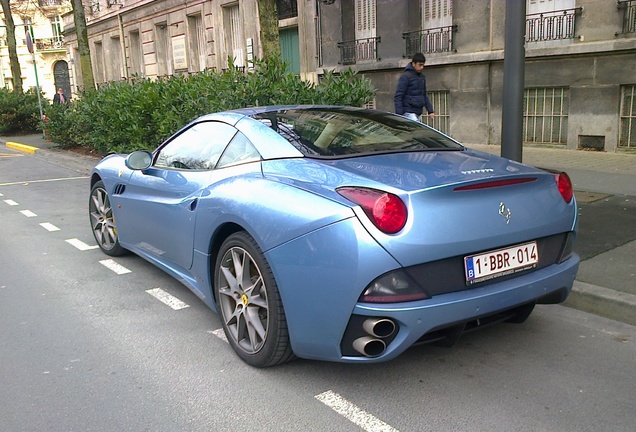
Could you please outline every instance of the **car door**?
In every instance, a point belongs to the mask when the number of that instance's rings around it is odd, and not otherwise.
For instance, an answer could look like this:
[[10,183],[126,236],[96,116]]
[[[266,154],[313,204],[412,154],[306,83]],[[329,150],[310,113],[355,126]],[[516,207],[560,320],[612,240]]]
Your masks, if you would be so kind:
[[120,220],[125,225],[120,227],[130,247],[147,255],[154,257],[168,265],[174,264],[186,270],[191,267],[193,256],[193,240],[197,206],[203,189],[214,181],[214,169],[223,151],[238,130],[226,123],[206,121],[194,124],[162,146],[155,154],[153,165],[146,170],[134,172],[131,176],[125,193],[121,198],[121,211],[127,215]]

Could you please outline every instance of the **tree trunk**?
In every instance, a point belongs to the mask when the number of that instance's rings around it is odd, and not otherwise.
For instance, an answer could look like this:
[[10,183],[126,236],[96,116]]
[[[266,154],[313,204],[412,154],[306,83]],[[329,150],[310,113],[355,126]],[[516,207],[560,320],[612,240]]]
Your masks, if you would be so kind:
[[260,28],[260,34],[263,51],[263,56],[265,59],[273,57],[280,58],[281,54],[278,24],[278,16],[276,0],[257,0]]
[[23,92],[23,84],[21,74],[21,70],[17,53],[15,27],[9,4],[10,0],[0,0],[6,24],[7,44],[8,48],[13,84],[13,90],[20,94]]
[[75,30],[77,37],[79,53],[79,61],[84,89],[90,89],[95,87],[95,82],[93,73],[89,47],[88,42],[87,30],[84,7],[82,0],[72,0],[72,6],[74,17]]

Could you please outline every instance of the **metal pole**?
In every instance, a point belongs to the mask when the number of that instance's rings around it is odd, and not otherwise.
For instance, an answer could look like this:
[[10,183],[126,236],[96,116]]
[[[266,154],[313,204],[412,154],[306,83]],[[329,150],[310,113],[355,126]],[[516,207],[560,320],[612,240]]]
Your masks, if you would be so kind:
[[504,63],[503,101],[502,112],[502,125],[501,156],[521,162],[522,157],[523,96],[524,92],[525,63],[525,50],[524,46],[525,36],[525,27],[526,5],[525,0],[506,0]]
[[[44,117],[43,115],[41,99],[39,81],[36,61],[35,54],[35,48],[30,33],[26,27],[26,39],[28,51],[31,52],[34,69],[36,85],[36,89],[38,100],[39,109],[40,117],[40,121],[44,122]],[[44,127],[43,129],[43,138],[45,138]]]

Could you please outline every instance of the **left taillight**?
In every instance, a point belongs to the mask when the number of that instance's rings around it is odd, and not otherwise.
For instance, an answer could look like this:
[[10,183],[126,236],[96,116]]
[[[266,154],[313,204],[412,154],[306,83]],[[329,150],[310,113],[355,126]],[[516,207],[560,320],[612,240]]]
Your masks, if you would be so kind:
[[360,206],[375,226],[383,232],[389,234],[394,234],[398,232],[405,226],[408,214],[406,205],[399,197],[393,194],[375,189],[359,187],[341,187],[336,189],[339,194]]
[[568,175],[564,172],[559,173],[555,175],[557,186],[560,193],[566,203],[571,203],[573,196],[573,188],[572,183]]

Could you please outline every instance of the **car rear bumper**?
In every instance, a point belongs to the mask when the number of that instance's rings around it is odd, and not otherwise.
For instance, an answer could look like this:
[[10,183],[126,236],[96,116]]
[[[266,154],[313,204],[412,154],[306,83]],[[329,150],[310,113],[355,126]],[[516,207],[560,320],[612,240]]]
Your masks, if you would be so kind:
[[[559,303],[565,300],[571,289],[578,269],[580,258],[575,254],[566,261],[538,271],[490,285],[469,290],[435,296],[429,299],[410,303],[376,305],[368,304],[357,304],[354,309],[353,316],[389,319],[395,323],[396,331],[383,342],[386,346],[379,355],[368,356],[360,355],[350,356],[346,355],[334,360],[346,362],[375,362],[391,360],[413,345],[427,340],[427,336],[448,328],[461,329],[463,324],[474,322],[479,326],[480,318],[486,322],[501,317],[506,318],[506,311],[516,312],[515,308],[523,309],[524,305],[539,303]],[[373,334],[362,336],[374,338]],[[346,347],[342,347],[342,351],[346,351]]]

